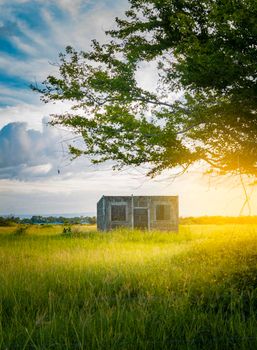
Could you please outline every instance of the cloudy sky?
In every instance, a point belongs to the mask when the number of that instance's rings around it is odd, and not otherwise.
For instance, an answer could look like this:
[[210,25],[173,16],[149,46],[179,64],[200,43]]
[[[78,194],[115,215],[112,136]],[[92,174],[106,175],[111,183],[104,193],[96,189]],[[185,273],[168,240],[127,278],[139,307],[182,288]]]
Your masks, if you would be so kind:
[[[144,169],[125,169],[121,172],[113,172],[109,164],[99,167],[93,167],[84,159],[71,162],[67,149],[67,145],[72,135],[67,131],[47,125],[51,113],[64,111],[68,106],[43,104],[37,95],[28,88],[31,83],[43,81],[50,73],[54,73],[56,68],[53,63],[58,62],[58,55],[69,44],[79,50],[89,48],[91,39],[104,40],[104,31],[112,26],[114,17],[121,15],[128,6],[127,0],[0,0],[0,209],[0,214],[43,214],[66,213],[94,213],[97,200],[103,195],[119,194],[126,195],[150,194],[180,195],[180,215],[238,215],[244,201],[243,191],[237,179],[220,179],[202,174],[201,166],[196,166],[187,174],[175,180],[170,172],[151,181],[144,176]],[[140,78],[143,85],[151,85],[151,66],[145,66]],[[257,205],[255,188],[249,187],[252,214],[257,214]],[[249,214],[246,206],[245,214]]]

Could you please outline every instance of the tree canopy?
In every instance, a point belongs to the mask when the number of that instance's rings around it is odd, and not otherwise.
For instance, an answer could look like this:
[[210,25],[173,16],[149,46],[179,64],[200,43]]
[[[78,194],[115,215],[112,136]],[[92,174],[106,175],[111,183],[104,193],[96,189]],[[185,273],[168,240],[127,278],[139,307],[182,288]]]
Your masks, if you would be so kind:
[[[116,18],[116,29],[106,32],[108,41],[103,45],[93,39],[91,50],[78,52],[70,46],[60,55],[59,76],[48,76],[42,88],[33,87],[42,94],[43,101],[71,101],[74,105],[72,111],[61,115],[54,115],[52,123],[68,127],[84,139],[83,147],[77,147],[74,142],[69,148],[73,156],[88,155],[93,163],[99,163],[111,159],[118,168],[127,165],[139,166],[147,164],[150,168],[149,175],[154,176],[166,169],[179,167],[184,170],[197,161],[204,161],[210,168],[223,174],[230,173],[257,175],[257,64],[257,0],[204,0],[200,1],[182,0],[129,0],[129,8],[122,19]],[[151,66],[158,75],[157,89],[144,89],[140,83],[140,75],[144,66]]]

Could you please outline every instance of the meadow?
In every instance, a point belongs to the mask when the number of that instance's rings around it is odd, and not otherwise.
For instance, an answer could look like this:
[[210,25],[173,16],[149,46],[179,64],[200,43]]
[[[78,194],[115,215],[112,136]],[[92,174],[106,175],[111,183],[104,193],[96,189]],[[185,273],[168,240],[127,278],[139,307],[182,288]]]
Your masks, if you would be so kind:
[[0,228],[0,349],[52,349],[56,350],[71,349],[191,349],[257,349],[257,225],[181,225],[179,233],[144,232],[127,230],[119,230],[107,233],[97,233],[94,226],[74,226],[64,234],[62,226],[30,226],[24,230],[14,226]]

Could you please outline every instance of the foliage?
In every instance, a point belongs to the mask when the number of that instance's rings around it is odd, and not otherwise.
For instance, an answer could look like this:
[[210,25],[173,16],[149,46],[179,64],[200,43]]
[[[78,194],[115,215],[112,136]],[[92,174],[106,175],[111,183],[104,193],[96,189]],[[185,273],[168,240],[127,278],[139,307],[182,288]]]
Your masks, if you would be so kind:
[[29,226],[27,225],[21,225],[21,224],[17,226],[14,232],[14,235],[19,236],[25,235],[27,232]]
[[81,223],[95,224],[96,222],[96,218],[95,216],[91,217],[87,216],[73,217],[67,218],[69,217],[58,216],[60,217],[51,216],[45,217],[47,216],[32,216],[30,220],[29,218],[29,223],[36,224],[49,224],[53,223],[66,224],[83,224]]
[[195,350],[202,349],[257,349],[256,331],[257,323],[257,288],[256,275],[257,225],[208,226],[181,226],[179,234],[122,230],[106,233],[91,232],[88,226],[84,226],[85,234],[84,238],[67,239],[60,234],[60,227],[52,227],[46,230],[34,225],[29,228],[29,236],[12,236],[12,228],[0,227],[0,347],[4,349],[129,349]]
[[48,216],[42,216],[39,215],[35,216],[30,217],[32,218],[27,218],[21,219],[18,217],[12,216],[4,217],[0,217],[0,226],[13,226],[16,224],[42,224],[46,225],[51,224],[68,224],[72,225],[81,224],[87,224],[85,223],[92,225],[96,224],[96,217],[94,216],[91,217],[87,216],[73,217],[69,218],[61,216],[57,217],[53,216],[46,217]]
[[0,217],[0,226],[13,226],[18,223],[20,222],[19,218],[12,216],[9,216],[5,217]]
[[[68,127],[83,138],[84,144],[74,142],[69,149],[74,156],[87,155],[94,164],[112,159],[118,168],[127,165],[150,165],[149,175],[154,175],[166,169],[180,166],[184,172],[195,161],[202,161],[208,164],[212,169],[221,173],[244,173],[256,176],[257,87],[256,83],[257,35],[257,4],[255,0],[207,0],[195,2],[188,0],[129,0],[130,6],[123,19],[116,18],[117,29],[107,32],[110,39],[108,43],[101,45],[96,41],[92,41],[92,50],[88,52],[78,52],[70,46],[66,48],[66,53],[60,55],[59,77],[49,76],[42,87],[34,86],[34,90],[41,91],[44,102],[55,101],[70,101],[73,105],[73,111],[60,115],[55,115],[52,124],[59,124]],[[143,74],[142,66],[156,66],[156,73],[159,77],[158,86],[154,91],[144,89],[138,83],[138,75]],[[174,99],[174,94],[183,92],[183,98]]]
[[200,217],[182,217],[179,219],[179,223],[183,225],[193,225],[191,224],[200,225],[207,225],[214,224],[218,225],[231,224],[247,224],[245,225],[253,224],[257,224],[257,216],[240,216],[236,217],[220,216],[204,216]]
[[63,230],[63,234],[67,236],[68,236],[72,235],[72,231],[70,226],[66,227],[64,227]]
[[82,229],[81,231],[81,227],[75,227],[77,226],[73,227],[69,226],[68,227],[64,227],[63,230],[62,235],[66,237],[72,238],[79,237],[86,237],[85,234],[85,233]]

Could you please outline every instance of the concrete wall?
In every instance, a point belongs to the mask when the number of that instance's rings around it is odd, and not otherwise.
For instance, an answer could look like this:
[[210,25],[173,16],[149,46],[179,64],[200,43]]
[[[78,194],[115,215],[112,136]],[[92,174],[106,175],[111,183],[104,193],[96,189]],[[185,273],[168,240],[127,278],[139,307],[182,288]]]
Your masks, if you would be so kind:
[[103,197],[98,201],[97,206],[97,230],[105,231],[105,218],[106,216],[105,211],[106,213],[104,206],[104,197]]
[[[152,230],[157,229],[155,230],[174,231],[178,231],[178,221],[179,216],[178,201],[178,197],[176,196],[155,196],[150,198],[150,226]],[[170,220],[156,220],[156,205],[160,205],[158,204],[170,205]]]
[[[106,231],[120,227],[126,227],[133,228],[133,215],[132,217],[133,208],[147,208],[148,210],[149,222],[150,230],[178,231],[178,219],[179,215],[178,210],[178,196],[108,196],[103,196],[97,204],[97,229],[100,230]],[[122,222],[120,221],[116,222],[111,220],[111,205],[126,205],[126,219]],[[156,220],[156,205],[170,205],[170,220]]]

